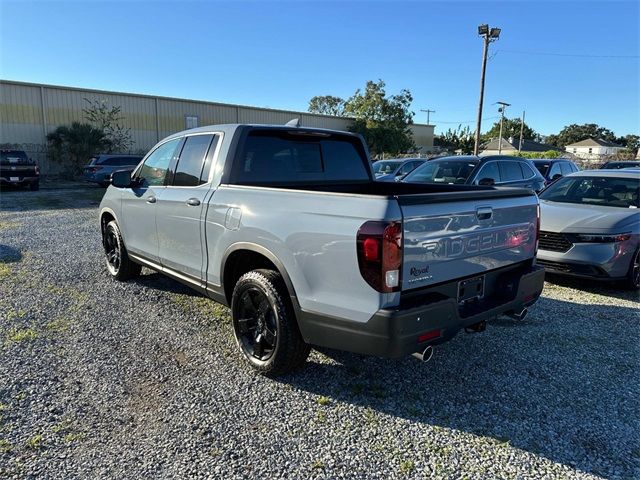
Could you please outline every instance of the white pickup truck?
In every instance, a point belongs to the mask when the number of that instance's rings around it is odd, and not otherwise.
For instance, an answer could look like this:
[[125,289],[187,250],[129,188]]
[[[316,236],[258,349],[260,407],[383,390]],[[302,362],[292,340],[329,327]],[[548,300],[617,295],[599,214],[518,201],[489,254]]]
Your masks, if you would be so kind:
[[304,363],[312,345],[387,357],[417,353],[425,360],[431,357],[432,346],[452,338],[459,330],[483,331],[488,320],[502,314],[522,317],[543,291],[544,270],[535,265],[539,226],[539,201],[532,190],[460,185],[426,185],[376,182],[362,137],[350,133],[292,126],[218,125],[179,132],[159,142],[133,171],[116,171],[100,206],[100,223],[108,271],[119,281],[138,275],[144,265],[190,286],[231,309],[235,336],[243,356],[259,372],[274,375],[287,372]]

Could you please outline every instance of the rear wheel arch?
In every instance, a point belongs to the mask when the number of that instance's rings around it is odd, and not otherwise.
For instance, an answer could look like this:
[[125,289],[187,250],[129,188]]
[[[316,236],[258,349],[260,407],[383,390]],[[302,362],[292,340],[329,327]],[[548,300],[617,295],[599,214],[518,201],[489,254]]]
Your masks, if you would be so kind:
[[228,248],[223,257],[221,264],[221,285],[226,299],[229,305],[231,304],[231,299],[235,285],[241,276],[250,271],[258,269],[263,269],[274,270],[280,274],[286,286],[293,305],[294,310],[298,318],[300,309],[293,284],[283,264],[271,251],[257,244],[243,242],[234,244]]

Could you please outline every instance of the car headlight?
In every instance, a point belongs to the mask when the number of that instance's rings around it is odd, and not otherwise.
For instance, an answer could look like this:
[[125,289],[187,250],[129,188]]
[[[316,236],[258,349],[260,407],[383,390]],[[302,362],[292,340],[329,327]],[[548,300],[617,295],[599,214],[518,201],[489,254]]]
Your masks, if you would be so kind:
[[610,243],[621,242],[627,240],[631,237],[631,233],[624,233],[620,234],[575,234],[571,235],[574,242],[595,243]]

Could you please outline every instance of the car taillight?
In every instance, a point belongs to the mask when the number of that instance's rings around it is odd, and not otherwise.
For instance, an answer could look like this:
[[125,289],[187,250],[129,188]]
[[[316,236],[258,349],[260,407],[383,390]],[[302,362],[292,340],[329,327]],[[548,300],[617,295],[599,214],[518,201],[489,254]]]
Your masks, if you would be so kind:
[[402,257],[402,226],[400,222],[388,222],[370,221],[363,224],[360,228],[357,235],[357,254],[360,271],[365,281],[376,290],[380,292],[391,292],[400,290]]
[[35,167],[35,171],[36,175],[40,175],[40,170],[39,166],[36,165]]

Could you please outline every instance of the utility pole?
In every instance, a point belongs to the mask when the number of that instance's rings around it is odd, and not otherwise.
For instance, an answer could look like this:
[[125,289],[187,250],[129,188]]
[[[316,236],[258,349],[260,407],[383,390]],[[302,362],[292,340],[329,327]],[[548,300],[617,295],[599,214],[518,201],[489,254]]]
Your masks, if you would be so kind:
[[521,122],[520,136],[518,149],[518,153],[522,152],[521,151],[523,140],[523,135],[525,116],[525,111],[523,111]]
[[507,106],[510,106],[510,104],[503,102],[495,102],[500,105],[499,109],[499,113],[501,113],[500,127],[499,140],[499,145],[498,154],[501,154],[502,148],[502,141],[503,127],[504,117],[505,111]]
[[483,37],[484,46],[483,47],[483,55],[480,85],[480,94],[476,130],[474,150],[474,155],[478,155],[479,150],[483,104],[484,90],[486,66],[488,53],[489,43],[490,43],[498,39],[501,31],[501,28],[491,28],[486,24],[478,26],[478,32],[479,36]]
[[430,113],[436,113],[436,110],[424,109],[419,110],[422,112],[426,112],[427,114],[427,125],[430,125]]

